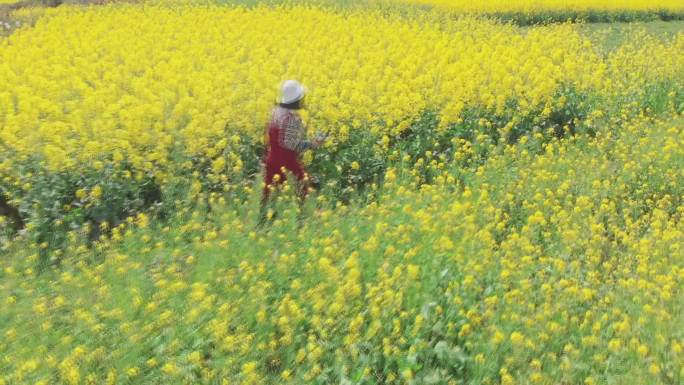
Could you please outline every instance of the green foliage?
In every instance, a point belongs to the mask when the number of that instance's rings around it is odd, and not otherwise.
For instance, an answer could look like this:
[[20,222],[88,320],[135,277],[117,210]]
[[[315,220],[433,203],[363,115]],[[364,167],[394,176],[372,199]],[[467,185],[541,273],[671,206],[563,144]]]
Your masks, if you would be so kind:
[[[87,224],[87,230],[81,233],[93,241],[108,228],[143,210],[151,210],[154,204],[161,201],[161,191],[153,176],[141,174],[131,170],[124,161],[114,168],[109,162],[99,170],[83,169],[80,173],[68,172],[50,172],[39,166],[41,162],[37,159],[28,159],[18,165],[17,173],[25,178],[26,182],[17,186],[7,186],[2,188],[6,194],[16,198],[9,202],[15,204],[27,223],[31,238],[45,250],[62,248],[66,246],[69,232],[80,230]],[[43,266],[50,261],[42,260],[40,262]]]
[[387,160],[386,151],[382,149],[379,138],[374,135],[364,126],[350,131],[348,139],[341,143],[337,143],[329,148],[324,148],[314,153],[310,168],[312,175],[322,181],[328,194],[344,201],[348,201],[359,189],[364,190],[371,185],[379,182],[387,167]]

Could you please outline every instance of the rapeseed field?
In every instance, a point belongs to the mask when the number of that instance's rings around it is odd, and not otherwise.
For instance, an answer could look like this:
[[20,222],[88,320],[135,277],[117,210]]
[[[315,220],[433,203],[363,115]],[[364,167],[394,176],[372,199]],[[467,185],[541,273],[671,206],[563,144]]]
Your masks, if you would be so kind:
[[[662,36],[636,26],[608,46],[570,22],[522,27],[490,16],[497,13],[595,10],[618,16],[623,11],[679,10],[676,3],[578,1],[573,3],[532,2],[447,3],[453,10],[382,6],[335,7],[323,4],[236,4],[151,2],[15,10],[36,16],[34,25],[21,26],[0,42],[0,384],[675,384],[684,382],[682,316],[684,186],[680,182],[684,163],[684,32]],[[304,154],[303,160],[322,185],[300,206],[288,184],[268,213],[269,225],[258,226],[265,122],[284,79],[300,79],[309,90],[303,117],[311,132],[323,131],[330,137],[322,148]]]

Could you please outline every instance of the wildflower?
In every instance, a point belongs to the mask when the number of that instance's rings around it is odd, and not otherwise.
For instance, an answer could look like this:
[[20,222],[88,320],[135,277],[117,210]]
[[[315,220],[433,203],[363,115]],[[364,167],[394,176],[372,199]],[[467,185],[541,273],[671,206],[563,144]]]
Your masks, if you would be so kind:
[[99,200],[102,196],[103,191],[102,190],[101,186],[97,185],[91,190],[90,196],[95,200]]
[[511,342],[515,345],[521,345],[523,342],[525,338],[522,334],[516,331],[515,330],[512,334],[511,332],[510,338]]
[[650,374],[655,376],[659,374],[661,370],[660,367],[657,363],[651,363],[648,368],[648,370]]
[[173,375],[177,374],[179,370],[177,366],[174,363],[168,362],[167,363],[163,365],[161,369],[163,373],[167,374],[168,375]]

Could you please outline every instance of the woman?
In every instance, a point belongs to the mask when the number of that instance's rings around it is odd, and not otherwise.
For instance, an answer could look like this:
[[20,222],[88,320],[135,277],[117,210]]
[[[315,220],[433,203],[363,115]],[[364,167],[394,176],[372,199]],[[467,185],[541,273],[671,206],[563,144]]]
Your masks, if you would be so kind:
[[266,218],[266,210],[271,190],[285,181],[287,171],[291,172],[297,180],[297,194],[302,204],[308,192],[308,177],[305,169],[301,162],[301,155],[305,150],[318,147],[323,143],[322,138],[311,141],[306,139],[306,129],[297,111],[304,108],[304,98],[307,90],[297,81],[288,79],[282,86],[280,99],[278,105],[273,109],[270,120],[266,127],[267,145],[267,150],[264,161],[265,167],[265,184],[261,204],[261,217],[262,223]]

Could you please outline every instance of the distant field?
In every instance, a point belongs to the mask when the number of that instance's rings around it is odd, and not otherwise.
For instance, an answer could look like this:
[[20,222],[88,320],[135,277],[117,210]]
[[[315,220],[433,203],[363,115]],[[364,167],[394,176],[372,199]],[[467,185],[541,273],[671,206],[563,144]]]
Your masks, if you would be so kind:
[[647,1],[641,0],[614,1],[608,0],[580,0],[570,1],[548,0],[527,1],[523,0],[466,1],[462,0],[403,0],[406,3],[430,7],[454,14],[473,14],[494,16],[504,20],[509,20],[521,25],[533,24],[547,22],[561,22],[569,20],[582,20],[588,22],[611,22],[649,20],[671,20],[684,18],[684,4],[678,0]]

